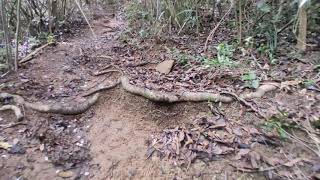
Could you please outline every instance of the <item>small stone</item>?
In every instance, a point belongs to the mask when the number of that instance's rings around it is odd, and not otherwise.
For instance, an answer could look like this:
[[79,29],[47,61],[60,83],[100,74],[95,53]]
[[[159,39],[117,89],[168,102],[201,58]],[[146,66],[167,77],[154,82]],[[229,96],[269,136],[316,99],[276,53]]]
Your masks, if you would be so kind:
[[10,149],[8,152],[12,154],[25,154],[26,153],[26,149],[24,148],[22,144],[18,143],[16,144],[14,144]]
[[39,149],[41,150],[39,151],[44,151],[45,147],[45,145],[43,144],[41,144]]
[[57,173],[59,177],[65,178],[69,178],[73,176],[75,174],[71,171],[61,171]]
[[90,173],[89,172],[85,172],[84,174],[85,176],[89,176]]
[[13,145],[18,144],[20,142],[19,139],[15,138],[13,141]]
[[156,70],[161,73],[166,74],[170,73],[171,70],[174,64],[174,60],[166,60],[162,62],[157,65]]

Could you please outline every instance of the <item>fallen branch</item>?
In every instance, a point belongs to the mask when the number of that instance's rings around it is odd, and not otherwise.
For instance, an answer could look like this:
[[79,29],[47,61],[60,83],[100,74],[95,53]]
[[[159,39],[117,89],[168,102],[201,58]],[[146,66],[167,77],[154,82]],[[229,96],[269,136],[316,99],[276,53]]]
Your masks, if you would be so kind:
[[1,130],[12,128],[20,125],[29,125],[27,123],[19,122],[15,123],[11,123],[7,125],[0,125]]
[[19,107],[12,105],[3,105],[5,106],[0,107],[0,111],[12,110],[14,113],[18,121],[21,121],[24,117],[24,116]]
[[21,60],[19,62],[20,64],[25,63],[33,59],[34,56],[43,49],[50,45],[52,43],[49,43],[45,44],[38,48],[34,51],[29,54]]
[[22,106],[32,109],[39,112],[46,113],[51,113],[67,115],[75,115],[80,114],[84,112],[97,102],[99,95],[98,93],[87,99],[79,102],[63,103],[58,103],[48,104],[42,103],[36,102],[38,103],[32,103],[26,102],[23,98],[23,97],[6,93],[0,93],[0,99],[11,98],[12,98],[15,103]]

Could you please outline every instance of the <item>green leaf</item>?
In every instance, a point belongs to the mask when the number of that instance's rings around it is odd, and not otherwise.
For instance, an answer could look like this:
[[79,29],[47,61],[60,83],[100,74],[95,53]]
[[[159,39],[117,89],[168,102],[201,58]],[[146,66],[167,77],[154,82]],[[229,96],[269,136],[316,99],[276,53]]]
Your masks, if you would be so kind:
[[253,88],[257,89],[259,87],[260,83],[260,81],[256,79],[257,80],[253,80],[251,84]]
[[269,6],[266,2],[263,1],[257,4],[258,11],[259,10],[265,13],[269,13],[271,10],[270,4]]
[[287,137],[287,135],[284,129],[280,128],[277,128],[277,130],[279,134],[282,139],[286,139]]
[[242,76],[242,80],[245,81],[251,81],[256,79],[257,78],[255,73],[254,72],[250,72],[247,74]]

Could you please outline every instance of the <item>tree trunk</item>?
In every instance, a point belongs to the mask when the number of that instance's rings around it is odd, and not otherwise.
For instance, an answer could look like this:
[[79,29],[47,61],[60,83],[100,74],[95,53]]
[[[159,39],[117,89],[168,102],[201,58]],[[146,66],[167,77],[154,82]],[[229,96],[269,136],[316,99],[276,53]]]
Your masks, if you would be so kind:
[[6,50],[6,54],[7,58],[6,59],[6,63],[8,64],[12,63],[12,55],[11,51],[10,34],[8,28],[8,24],[7,20],[5,4],[6,4],[5,0],[1,0],[1,11],[2,15],[1,13],[4,35]]
[[15,37],[16,39],[15,46],[16,44],[15,49],[15,55],[14,66],[14,70],[17,71],[18,69],[18,65],[19,49],[18,51],[19,40],[20,24],[20,12],[21,4],[21,0],[18,0],[17,5],[17,14],[16,12],[17,18],[16,32]]
[[305,51],[306,49],[306,44],[307,28],[307,15],[306,6],[302,6],[299,11],[299,26],[298,33],[297,44],[297,48],[302,51]]

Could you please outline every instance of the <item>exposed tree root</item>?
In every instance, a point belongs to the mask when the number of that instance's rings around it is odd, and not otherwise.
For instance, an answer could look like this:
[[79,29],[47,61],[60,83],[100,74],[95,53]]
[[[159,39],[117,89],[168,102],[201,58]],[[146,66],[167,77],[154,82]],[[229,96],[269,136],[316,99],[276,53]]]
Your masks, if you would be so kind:
[[14,113],[18,121],[21,121],[24,117],[24,116],[19,107],[12,105],[3,105],[5,106],[0,107],[0,111],[12,110]]
[[[107,86],[103,85],[99,85],[93,90],[83,95],[83,97],[94,95],[89,98],[81,102],[61,103],[48,104],[40,103],[30,103],[25,101],[21,96],[4,93],[0,93],[0,100],[7,99],[12,99],[15,104],[41,112],[46,113],[52,113],[68,115],[74,115],[83,113],[93,105],[95,104],[99,96],[98,92],[116,87],[120,83],[125,90],[133,94],[139,95],[144,97],[152,101],[159,102],[163,102],[170,103],[190,101],[194,102],[207,101],[229,103],[234,101],[234,98],[248,107],[249,107],[261,117],[266,118],[259,110],[246,101],[245,99],[260,98],[266,93],[276,89],[280,86],[276,83],[265,84],[259,87],[256,92],[244,94],[240,96],[233,93],[227,92],[216,93],[200,92],[184,92],[179,94],[163,92],[155,90],[151,90],[141,87],[130,84],[129,80],[126,76],[122,76],[118,81],[113,84]],[[0,110],[12,110],[16,115],[18,120],[22,119],[23,115],[18,107],[13,105],[5,105],[0,108]]]
[[100,92],[106,90],[111,89],[115,87],[120,84],[120,83],[119,79],[118,81],[110,85],[106,85],[108,86],[102,84],[98,85],[94,90],[90,91],[83,95],[81,96],[85,97],[89,96],[98,92]]
[[201,92],[185,92],[180,94],[166,93],[154,90],[151,90],[133,85],[131,85],[128,78],[124,76],[121,79],[121,83],[123,88],[127,91],[134,94],[142,96],[150,100],[157,102],[166,102],[170,103],[188,101],[195,101],[193,102],[202,101],[203,101],[223,102],[227,103],[232,101],[232,98],[218,94]]
[[80,102],[62,103],[47,104],[41,103],[32,103],[26,102],[23,98],[23,97],[6,93],[0,93],[0,99],[12,99],[14,103],[43,113],[53,113],[67,115],[73,115],[80,114],[84,112],[90,108],[91,106],[95,104],[98,99],[99,95],[98,93],[97,93],[91,97],[85,100]]
[[[248,103],[244,100],[247,99],[260,98],[266,93],[277,89],[279,85],[276,83],[271,83],[263,85],[258,88],[256,92],[248,93],[249,94],[244,94],[240,97],[232,93],[225,93],[227,92],[219,93],[196,92],[184,92],[180,94],[167,93],[154,90],[151,90],[130,84],[128,77],[122,76],[121,81],[122,87],[127,91],[134,94],[142,96],[150,100],[158,102],[168,102],[168,103],[188,101],[208,101],[228,103],[232,102],[233,98],[225,96],[221,94],[226,94],[230,95],[234,97],[241,102],[255,110],[252,106],[248,105]],[[264,115],[259,114],[262,116]]]
[[240,98],[247,99],[260,98],[265,95],[265,93],[275,90],[279,87],[279,84],[275,83],[268,83],[270,84],[265,84],[260,86],[256,91],[257,92],[254,92],[246,94],[241,95]]

